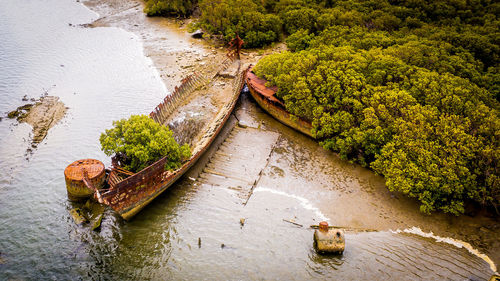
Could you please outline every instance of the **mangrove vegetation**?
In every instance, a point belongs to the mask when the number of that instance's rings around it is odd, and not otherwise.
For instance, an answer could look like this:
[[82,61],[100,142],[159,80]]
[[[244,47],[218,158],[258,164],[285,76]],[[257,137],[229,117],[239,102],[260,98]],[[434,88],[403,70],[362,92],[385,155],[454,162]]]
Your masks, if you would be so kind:
[[[466,204],[471,203],[490,207],[498,212],[500,202],[499,159],[500,120],[499,116],[500,48],[500,3],[488,0],[448,0],[440,1],[418,0],[242,0],[188,1],[199,8],[197,26],[228,41],[238,33],[248,48],[264,46],[279,41],[285,41],[289,51],[264,57],[255,67],[254,72],[279,88],[277,95],[284,103],[289,112],[312,122],[313,132],[324,148],[338,152],[342,158],[359,163],[384,176],[389,190],[401,192],[420,201],[422,212],[442,211],[458,215],[464,213]],[[176,3],[169,0],[151,0],[147,3]],[[178,15],[186,14],[180,9]]]

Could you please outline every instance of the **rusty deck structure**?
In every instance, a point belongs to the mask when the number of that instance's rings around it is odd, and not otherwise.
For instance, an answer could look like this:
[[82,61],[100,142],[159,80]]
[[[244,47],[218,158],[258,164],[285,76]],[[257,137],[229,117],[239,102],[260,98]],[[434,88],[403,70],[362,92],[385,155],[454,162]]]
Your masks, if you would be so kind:
[[97,189],[91,184],[87,184],[88,188],[94,190],[94,197],[100,203],[108,205],[122,217],[127,220],[131,218],[169,187],[194,165],[214,140],[230,116],[236,104],[244,84],[246,71],[241,68],[241,63],[239,59],[239,48],[234,48],[235,52],[230,52],[216,70],[206,75],[195,73],[184,79],[179,87],[175,87],[175,91],[164,99],[148,116],[160,124],[165,124],[170,114],[193,92],[198,88],[208,86],[215,77],[227,69],[230,65],[237,63],[238,67],[236,74],[232,81],[231,98],[221,107],[212,120],[205,128],[197,142],[192,147],[192,156],[182,164],[181,168],[171,171],[165,171],[164,167],[167,160],[167,155],[135,174],[121,168],[116,158],[112,158],[112,165],[108,178],[109,189]]
[[246,72],[245,79],[250,93],[256,102],[267,112],[282,123],[296,130],[313,138],[315,138],[312,133],[312,123],[301,118],[293,116],[285,109],[285,105],[275,96],[278,89],[276,86],[272,87],[267,87],[266,84],[267,80],[258,77],[252,72],[252,68],[250,66]]

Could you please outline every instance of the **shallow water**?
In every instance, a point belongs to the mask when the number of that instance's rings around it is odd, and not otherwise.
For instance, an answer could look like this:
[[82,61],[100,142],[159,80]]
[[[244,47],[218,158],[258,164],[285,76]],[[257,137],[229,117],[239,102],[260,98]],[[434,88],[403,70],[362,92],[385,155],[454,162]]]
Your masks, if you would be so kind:
[[[312,230],[307,227],[325,219],[332,223],[356,227],[362,213],[343,213],[328,204],[334,197],[353,196],[354,183],[369,189],[378,179],[370,173],[351,169],[351,165],[337,161],[319,169],[310,168],[316,163],[323,165],[312,152],[298,148],[309,141],[302,136],[292,137],[294,133],[253,112],[256,106],[245,97],[239,111],[249,115],[248,124],[266,123],[262,127],[274,130],[272,134],[256,128],[235,129],[214,156],[207,167],[218,170],[219,175],[205,176],[211,172],[206,170],[197,178],[184,178],[137,215],[131,222],[124,222],[108,209],[100,232],[93,232],[87,226],[75,226],[68,212],[73,206],[66,198],[63,170],[72,161],[83,158],[97,158],[109,164],[108,158],[99,149],[98,135],[115,120],[134,114],[148,113],[167,92],[150,61],[143,56],[141,41],[135,35],[116,28],[82,28],[73,26],[90,22],[99,16],[73,0],[20,1],[6,0],[0,2],[0,110],[2,114],[22,104],[21,98],[25,95],[36,98],[45,92],[58,96],[69,108],[67,116],[49,132],[47,137],[32,154],[27,152],[31,127],[4,118],[0,123],[0,171],[0,222],[0,279],[163,279],[197,280],[202,279],[336,279],[417,280],[421,279],[482,280],[493,274],[487,263],[463,248],[410,234],[388,232],[346,232],[347,248],[342,256],[318,256],[312,249]],[[282,221],[295,220],[301,227]],[[245,218],[244,227],[239,224],[241,218]]]

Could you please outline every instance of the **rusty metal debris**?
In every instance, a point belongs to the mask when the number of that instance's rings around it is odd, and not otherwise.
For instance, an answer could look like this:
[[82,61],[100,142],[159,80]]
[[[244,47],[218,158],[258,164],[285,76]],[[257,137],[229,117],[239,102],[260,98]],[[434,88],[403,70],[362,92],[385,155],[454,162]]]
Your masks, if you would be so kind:
[[[68,165],[64,172],[67,190],[69,199],[73,201],[80,201],[91,197],[95,190],[102,188],[105,180],[105,168],[103,162],[93,159],[81,159],[83,160],[78,160]],[[91,189],[87,188],[90,184],[93,188]]]
[[252,72],[251,68],[248,68],[246,76],[246,81],[250,94],[259,105],[267,112],[282,123],[303,133],[313,138],[316,138],[312,133],[312,125],[310,121],[296,116],[292,116],[286,109],[284,104],[276,96],[278,89],[276,86],[270,87],[266,87],[267,80],[258,77]]

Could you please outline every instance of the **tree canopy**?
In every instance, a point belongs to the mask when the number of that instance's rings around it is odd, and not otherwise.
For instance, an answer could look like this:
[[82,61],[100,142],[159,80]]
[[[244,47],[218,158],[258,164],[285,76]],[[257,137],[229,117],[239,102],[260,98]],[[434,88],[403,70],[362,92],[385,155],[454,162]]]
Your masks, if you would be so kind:
[[237,32],[246,43],[245,47],[260,47],[285,38],[289,51],[262,58],[255,68],[256,74],[279,87],[278,98],[282,100],[289,112],[312,122],[313,132],[325,148],[338,152],[342,158],[358,162],[385,176],[388,188],[418,199],[421,203],[421,210],[427,213],[437,210],[455,214],[463,213],[466,202],[475,202],[496,208],[500,204],[499,157],[500,124],[499,111],[500,87],[500,5],[497,1],[413,0],[199,0],[200,16],[198,26],[229,41]]
[[166,155],[168,158],[165,169],[170,170],[180,167],[183,161],[189,158],[191,154],[189,146],[185,144],[181,146],[176,142],[171,131],[166,127],[157,123],[146,115],[133,115],[128,119],[124,119],[113,122],[114,127],[106,130],[101,134],[100,139],[101,147],[105,154],[109,156],[116,154],[125,154],[125,165],[123,168],[134,172],[138,172]]
[[[385,176],[388,188],[417,198],[422,202],[421,210],[427,213],[436,210],[457,214],[464,212],[464,204],[470,200],[496,207],[500,202],[500,186],[498,178],[500,123],[497,100],[488,91],[469,80],[445,71],[432,70],[435,66],[422,67],[418,53],[413,57],[417,62],[401,58],[394,50],[401,45],[383,49],[376,47],[367,50],[343,44],[339,46],[322,44],[316,48],[316,38],[311,41],[311,47],[299,52],[286,52],[265,57],[259,61],[254,70],[258,76],[266,78],[270,84],[280,87],[277,95],[292,114],[310,120],[313,125],[313,134],[320,139],[323,147],[339,152],[342,158],[358,162]],[[439,66],[449,63],[445,60],[435,64]]]
[[198,0],[147,0],[145,4],[144,12],[149,16],[183,16],[185,17],[191,15],[195,8],[197,4]]

